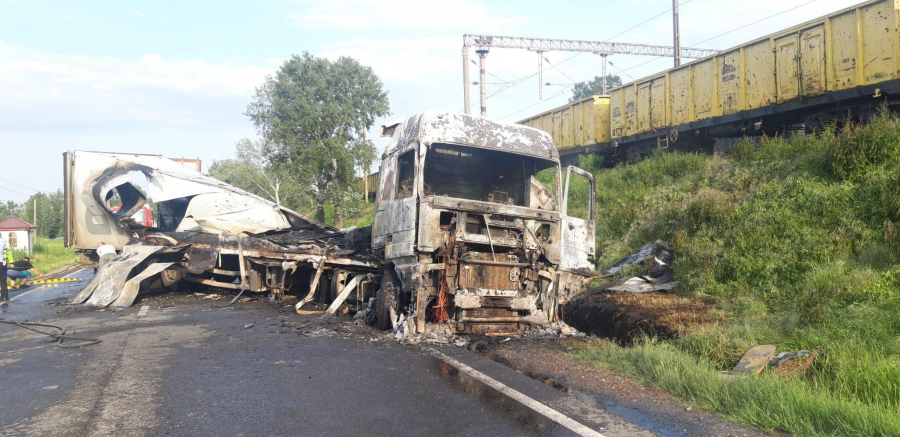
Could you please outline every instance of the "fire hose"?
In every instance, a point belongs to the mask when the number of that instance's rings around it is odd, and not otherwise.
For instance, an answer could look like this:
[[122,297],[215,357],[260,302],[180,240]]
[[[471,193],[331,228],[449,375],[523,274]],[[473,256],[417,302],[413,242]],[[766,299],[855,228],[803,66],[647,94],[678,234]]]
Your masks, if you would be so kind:
[[[0,318],[0,323],[12,324],[24,329],[32,331],[49,336],[54,337],[57,341],[57,345],[62,348],[79,348],[100,343],[103,340],[96,338],[80,337],[66,334],[66,329],[58,325],[46,323],[19,321],[10,319]],[[31,326],[52,328],[58,330],[58,333],[52,332],[46,332],[32,327]],[[70,343],[64,343],[64,340],[79,342],[74,344]]]

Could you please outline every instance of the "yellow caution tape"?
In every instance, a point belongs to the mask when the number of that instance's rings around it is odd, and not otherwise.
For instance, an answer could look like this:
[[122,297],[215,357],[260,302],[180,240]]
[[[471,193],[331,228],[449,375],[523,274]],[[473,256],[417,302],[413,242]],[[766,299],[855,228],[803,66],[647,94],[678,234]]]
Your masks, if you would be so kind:
[[77,281],[87,279],[85,278],[60,278],[58,279],[48,279],[29,282],[28,285],[46,284],[53,283],[66,282],[73,281]]

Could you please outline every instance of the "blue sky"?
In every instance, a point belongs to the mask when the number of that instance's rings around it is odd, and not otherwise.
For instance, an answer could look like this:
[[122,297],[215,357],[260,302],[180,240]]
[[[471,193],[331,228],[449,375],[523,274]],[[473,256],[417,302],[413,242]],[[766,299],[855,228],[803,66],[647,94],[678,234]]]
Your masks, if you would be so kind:
[[[243,113],[256,87],[293,53],[309,52],[324,57],[352,56],[372,68],[383,79],[391,101],[391,121],[426,109],[463,110],[460,46],[464,33],[605,40],[671,8],[670,0],[518,1],[514,2],[377,0],[220,2],[198,1],[125,2],[121,1],[0,1],[0,146],[1,178],[16,184],[0,180],[0,200],[24,201],[35,190],[52,191],[61,187],[61,153],[67,150],[123,151],[202,159],[205,170],[214,160],[232,157],[236,140],[257,134]],[[702,44],[705,48],[723,49],[857,3],[847,0],[759,0],[752,2],[729,0],[681,0],[682,45],[688,46],[788,9],[797,8]],[[488,99],[488,116],[515,121],[565,103],[570,93],[559,84],[544,88],[544,101],[539,101],[537,77],[532,77]],[[550,52],[543,55],[556,65],[545,67],[544,82],[567,84],[600,75],[600,59],[588,53],[561,63],[573,53]],[[538,66],[535,53],[495,49],[487,56],[488,82],[511,81],[536,74]],[[671,45],[671,15],[665,14],[617,37],[615,41]],[[619,55],[609,57],[626,82],[671,67],[671,60]],[[499,91],[499,85],[490,85],[487,93]],[[472,88],[473,102],[477,102],[477,87]]]

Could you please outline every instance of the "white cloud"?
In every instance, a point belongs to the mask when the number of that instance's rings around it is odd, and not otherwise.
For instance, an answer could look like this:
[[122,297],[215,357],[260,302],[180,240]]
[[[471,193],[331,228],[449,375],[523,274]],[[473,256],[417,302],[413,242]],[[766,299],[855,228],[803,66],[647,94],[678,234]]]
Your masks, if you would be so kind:
[[27,49],[0,41],[0,58],[5,59],[0,65],[0,95],[6,98],[31,99],[35,90],[40,94],[47,84],[98,86],[107,89],[117,89],[133,87],[146,87],[211,96],[248,96],[271,70],[255,66],[241,66],[190,59],[181,61],[167,60],[156,54],[144,55],[136,59],[74,55],[62,55]]
[[236,65],[198,60],[168,60],[153,54],[131,58],[73,55],[64,55],[25,48],[0,41],[0,95],[0,130],[7,133],[51,128],[69,132],[96,129],[120,130],[170,127],[200,129],[220,129],[225,119],[229,123],[237,120],[250,124],[241,114],[254,91],[274,69],[247,65]]
[[524,16],[502,14],[483,4],[470,0],[444,1],[400,0],[347,0],[317,3],[301,13],[289,14],[288,18],[293,24],[302,29],[312,30],[335,29],[355,31],[369,29],[392,30],[417,29],[442,30],[471,28],[486,31],[499,29],[511,24],[520,23],[526,20]]
[[354,29],[370,27],[375,24],[371,18],[367,17],[351,15],[319,14],[289,14],[288,17],[293,24],[301,28],[313,30],[319,30],[333,28],[337,28]]

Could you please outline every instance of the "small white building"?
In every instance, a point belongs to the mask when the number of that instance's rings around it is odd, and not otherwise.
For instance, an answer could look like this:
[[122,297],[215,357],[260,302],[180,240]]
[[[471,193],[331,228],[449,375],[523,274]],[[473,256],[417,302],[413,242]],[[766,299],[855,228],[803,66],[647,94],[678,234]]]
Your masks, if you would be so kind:
[[32,244],[31,238],[32,234],[31,230],[36,227],[35,226],[16,217],[12,217],[8,219],[0,222],[0,237],[6,240],[10,248],[31,252]]

